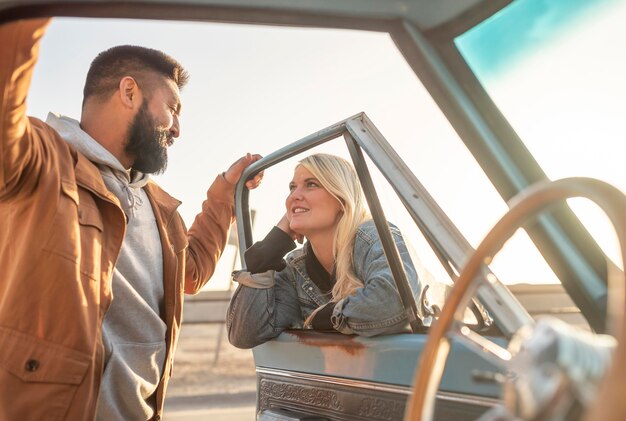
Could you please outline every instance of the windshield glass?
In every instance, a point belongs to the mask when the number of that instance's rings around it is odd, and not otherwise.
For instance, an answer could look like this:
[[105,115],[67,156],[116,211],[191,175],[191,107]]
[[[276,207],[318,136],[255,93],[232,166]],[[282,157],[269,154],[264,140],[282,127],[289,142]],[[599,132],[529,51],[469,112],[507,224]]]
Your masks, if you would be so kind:
[[[626,57],[623,53],[626,30],[623,24],[626,14],[626,0],[518,0],[455,40],[457,47],[481,83],[550,178],[555,179],[578,176],[598,178],[626,191],[625,143]],[[612,229],[605,218],[595,206],[584,200],[570,200],[570,205],[610,257],[619,264],[617,244]]]

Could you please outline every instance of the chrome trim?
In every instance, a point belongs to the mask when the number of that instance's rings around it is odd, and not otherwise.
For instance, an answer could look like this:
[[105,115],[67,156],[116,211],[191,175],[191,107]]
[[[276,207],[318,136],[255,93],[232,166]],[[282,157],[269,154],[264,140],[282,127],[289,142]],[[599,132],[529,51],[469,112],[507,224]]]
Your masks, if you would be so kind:
[[[263,367],[256,367],[257,374],[266,374],[274,376],[307,381],[330,384],[338,386],[350,387],[385,392],[405,395],[410,396],[412,391],[412,387],[397,385],[376,383],[368,381],[343,378],[306,373],[289,371]],[[436,399],[443,401],[476,405],[490,408],[501,403],[499,399],[485,397],[451,392],[437,391]]]

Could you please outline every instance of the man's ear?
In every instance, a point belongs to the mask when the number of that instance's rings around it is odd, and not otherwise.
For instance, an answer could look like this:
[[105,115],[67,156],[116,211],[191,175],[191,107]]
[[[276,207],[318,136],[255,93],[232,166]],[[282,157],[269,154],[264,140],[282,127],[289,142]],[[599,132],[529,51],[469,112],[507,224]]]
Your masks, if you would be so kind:
[[140,105],[140,93],[138,85],[134,78],[130,76],[125,76],[120,80],[119,85],[119,94],[121,102],[125,107],[130,108],[134,108]]

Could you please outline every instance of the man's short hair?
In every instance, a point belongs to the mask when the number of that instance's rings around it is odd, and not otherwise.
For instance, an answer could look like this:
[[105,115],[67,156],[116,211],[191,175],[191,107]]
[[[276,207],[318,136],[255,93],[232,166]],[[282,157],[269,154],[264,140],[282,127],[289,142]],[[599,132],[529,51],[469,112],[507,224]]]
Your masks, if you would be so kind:
[[83,93],[83,102],[90,97],[96,97],[102,100],[106,99],[118,88],[120,80],[126,76],[131,76],[136,80],[142,90],[149,96],[154,74],[161,75],[175,82],[180,89],[187,83],[189,76],[186,70],[175,59],[160,51],[144,47],[129,45],[120,45],[101,52],[92,62],[87,75]]

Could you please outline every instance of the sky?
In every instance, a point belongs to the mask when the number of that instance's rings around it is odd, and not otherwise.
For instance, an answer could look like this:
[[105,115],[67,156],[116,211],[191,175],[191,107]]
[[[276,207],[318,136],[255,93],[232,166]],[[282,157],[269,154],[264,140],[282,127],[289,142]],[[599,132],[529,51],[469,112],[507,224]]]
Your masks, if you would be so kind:
[[[266,154],[359,112],[365,112],[474,246],[507,209],[472,157],[405,61],[387,34],[356,31],[269,27],[231,24],[185,23],[105,19],[55,18],[43,39],[40,59],[36,67],[28,102],[29,114],[44,119],[50,110],[79,119],[84,78],[91,60],[102,50],[118,44],[135,44],[162,50],[180,61],[191,74],[190,83],[182,90],[181,136],[170,150],[168,171],[155,179],[171,194],[184,202],[179,211],[189,226],[199,210],[206,190],[215,176],[246,152]],[[251,194],[251,206],[256,209],[255,238],[260,238],[282,213],[290,179],[296,162],[292,161],[267,171],[262,187]],[[509,99],[526,95],[527,102],[535,100],[518,80],[526,78],[535,65],[532,61],[510,77],[494,78],[489,90],[515,118],[516,130],[537,138],[531,131],[537,118],[545,120],[539,110],[550,113],[549,109],[531,107]],[[513,283],[554,281],[545,265],[522,236],[502,258],[501,267],[514,267],[503,280]],[[395,204],[388,189],[381,185],[380,195],[386,206],[387,218],[398,224],[413,241],[416,252],[434,274],[443,273],[406,216]],[[596,164],[598,170],[585,167],[585,173],[596,174],[626,190],[623,166],[612,153]],[[611,141],[608,147],[615,149],[615,141],[622,142],[617,151],[623,155],[624,133],[617,122],[623,121],[623,98],[615,97],[616,87],[606,86],[611,92],[601,94],[622,105],[622,111],[604,118],[611,120]],[[216,289],[227,288],[235,248],[227,250],[219,272],[209,284]],[[549,169],[558,176],[578,174],[586,161],[584,154],[573,156],[567,170]],[[534,145],[546,144],[535,151],[547,163],[555,160],[552,141],[534,140]],[[564,54],[572,54],[570,43],[550,53],[552,63],[569,65]],[[322,150],[347,156],[340,139]],[[596,83],[607,83],[626,69],[618,67]],[[541,104],[567,113],[562,104],[542,100]],[[618,32],[621,25],[615,17],[610,23]],[[554,83],[549,77],[542,84]],[[625,38],[623,29],[617,35]],[[582,129],[573,127],[574,134]]]

